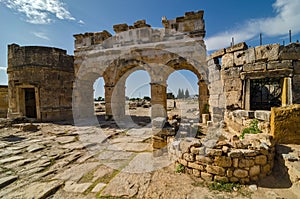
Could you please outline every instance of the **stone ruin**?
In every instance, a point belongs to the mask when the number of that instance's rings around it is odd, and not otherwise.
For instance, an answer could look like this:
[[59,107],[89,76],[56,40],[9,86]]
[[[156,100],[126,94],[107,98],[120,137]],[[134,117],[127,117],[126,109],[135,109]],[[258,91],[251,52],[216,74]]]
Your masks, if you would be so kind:
[[[292,104],[300,104],[300,43],[294,43],[284,46],[273,44],[248,48],[246,44],[242,43],[214,52],[207,59],[206,48],[204,43],[205,27],[202,11],[185,13],[185,15],[172,20],[162,17],[163,29],[154,29],[143,20],[139,20],[132,25],[118,24],[113,26],[115,36],[106,31],[91,33],[75,34],[75,57],[67,55],[66,51],[56,48],[12,45],[8,45],[8,87],[0,87],[0,116],[11,118],[25,117],[34,118],[39,121],[57,121],[74,119],[75,124],[85,124],[86,120],[98,123],[94,114],[93,85],[96,79],[103,76],[105,84],[105,109],[106,119],[118,119],[126,117],[125,110],[125,81],[128,76],[139,69],[147,71],[151,79],[151,114],[153,130],[153,145],[155,149],[167,148],[170,158],[184,166],[187,173],[209,180],[246,183],[255,182],[271,173],[274,163],[275,143],[293,143],[300,144],[300,107]],[[167,79],[171,72],[182,69],[191,71],[198,77],[200,122],[205,109],[209,105],[210,120],[207,124],[210,132],[202,139],[178,137],[171,126],[167,129],[163,128],[167,115]],[[259,122],[258,127],[264,133],[255,135],[246,135],[244,140],[238,139],[243,129],[247,128],[254,118]]]

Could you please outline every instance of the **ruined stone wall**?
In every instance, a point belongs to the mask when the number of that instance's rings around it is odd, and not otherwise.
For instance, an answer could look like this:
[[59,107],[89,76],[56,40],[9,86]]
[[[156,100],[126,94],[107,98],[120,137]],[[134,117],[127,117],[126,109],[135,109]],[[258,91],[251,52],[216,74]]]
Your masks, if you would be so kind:
[[272,108],[271,113],[271,134],[277,142],[277,143],[284,144],[300,144],[300,106],[298,103],[297,105],[293,105],[286,107],[284,107]]
[[8,87],[6,86],[0,86],[0,118],[5,118],[7,117],[8,103]]
[[114,30],[116,34],[112,35],[106,31],[95,33],[87,33],[74,35],[75,39],[75,63],[74,63],[76,80],[74,92],[76,98],[74,102],[75,106],[76,117],[87,118],[93,117],[94,111],[92,98],[93,94],[93,85],[95,80],[100,77],[104,77],[105,87],[106,113],[107,118],[116,117],[123,117],[125,114],[125,89],[123,85],[129,75],[137,70],[145,70],[149,75],[151,79],[151,100],[152,106],[151,113],[153,118],[166,116],[166,105],[167,80],[169,75],[176,70],[180,70],[184,69],[189,70],[197,76],[199,81],[199,108],[201,112],[208,102],[208,96],[206,80],[206,48],[203,40],[205,33],[203,15],[203,11],[186,13],[183,17],[173,20],[168,20],[164,17],[162,21],[166,28],[154,29],[143,20],[136,21],[133,25],[121,24],[114,25]]
[[260,135],[247,135],[244,140],[240,140],[237,138],[233,138],[230,140],[218,139],[220,140],[201,140],[193,138],[186,138],[178,140],[174,140],[174,138],[169,138],[168,143],[168,151],[171,159],[177,160],[177,165],[180,164],[184,166],[184,172],[188,173],[196,177],[200,177],[204,180],[211,181],[231,182],[245,184],[254,183],[263,178],[271,174],[274,164],[275,148],[273,143],[269,140],[268,136]]
[[[248,46],[244,43],[240,43],[228,48],[219,50],[211,54],[208,59],[209,75],[209,81],[211,85],[213,93],[210,96],[210,103],[213,119],[216,117],[218,119],[223,117],[222,112],[229,111],[240,110],[238,109],[250,110],[250,81],[254,79],[271,78],[282,78],[282,95],[281,100],[283,106],[300,102],[300,43],[293,43],[286,46],[281,46],[278,44],[273,44],[248,48]],[[213,85],[218,85],[218,87]]]
[[23,116],[27,116],[24,107],[26,103],[24,100],[24,89],[30,88],[35,90],[35,99],[36,103],[37,119],[43,121],[50,121],[67,120],[72,118],[72,93],[74,77],[73,57],[66,54],[67,51],[55,48],[28,46],[22,47],[16,44],[8,45],[8,64],[9,94],[9,111],[8,116],[12,118]]

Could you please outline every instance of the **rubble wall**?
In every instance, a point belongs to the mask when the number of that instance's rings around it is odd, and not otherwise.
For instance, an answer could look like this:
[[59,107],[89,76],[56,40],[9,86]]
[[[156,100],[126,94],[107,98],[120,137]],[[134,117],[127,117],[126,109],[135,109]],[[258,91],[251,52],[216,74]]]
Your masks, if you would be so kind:
[[8,103],[8,86],[0,86],[0,118],[5,118],[7,117]]
[[293,105],[286,107],[272,108],[271,113],[271,134],[278,143],[283,144],[300,144],[300,106],[298,103],[297,105]]
[[60,49],[47,47],[25,46],[23,47],[13,44],[8,46],[8,77],[9,81],[8,85],[9,89],[9,111],[8,116],[11,118],[25,116],[24,107],[24,100],[22,96],[22,90],[29,88],[35,89],[35,94],[37,117],[36,119],[43,121],[55,121],[68,120],[72,118],[72,93],[74,77],[73,57],[66,54],[66,51]]
[[169,142],[168,149],[170,157],[174,160],[177,160],[177,165],[180,164],[184,166],[184,172],[201,178],[207,181],[212,181],[231,182],[245,184],[254,183],[263,178],[271,174],[274,163],[275,149],[274,145],[269,140],[268,136],[249,135],[244,140],[240,140],[237,138],[234,140],[217,140],[219,141],[211,140],[202,140],[191,138],[187,138],[179,140],[175,140],[174,138],[169,138]]

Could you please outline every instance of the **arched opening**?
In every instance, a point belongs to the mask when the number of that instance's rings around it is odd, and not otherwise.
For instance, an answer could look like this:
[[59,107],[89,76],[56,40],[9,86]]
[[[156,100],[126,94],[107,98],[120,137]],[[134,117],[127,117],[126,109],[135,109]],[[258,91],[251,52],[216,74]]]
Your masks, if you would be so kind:
[[137,124],[141,126],[145,126],[151,122],[150,116],[151,116],[151,97],[150,85],[151,79],[148,73],[144,70],[139,70],[132,72],[126,79],[125,89],[126,103],[126,115],[130,116],[133,121]]
[[104,120],[105,118],[105,90],[104,85],[105,87],[104,78],[102,77],[98,77],[100,78],[96,79],[93,85],[94,95],[94,108],[95,114],[98,118],[100,120]]
[[180,69],[175,71],[170,74],[167,80],[167,112],[170,125],[175,126],[176,135],[180,137],[190,136],[191,137],[197,137],[202,135],[203,129],[202,125],[200,125],[201,119],[201,114],[205,111],[198,108],[200,107],[199,92],[201,92],[201,88],[199,88],[199,77],[193,72],[189,70],[184,69]]

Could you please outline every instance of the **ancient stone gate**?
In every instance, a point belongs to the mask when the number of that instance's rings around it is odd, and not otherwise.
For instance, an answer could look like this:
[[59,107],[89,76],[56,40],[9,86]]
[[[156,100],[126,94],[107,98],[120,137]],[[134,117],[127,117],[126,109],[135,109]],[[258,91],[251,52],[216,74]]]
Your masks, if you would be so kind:
[[174,71],[183,69],[191,71],[198,77],[199,93],[199,110],[202,111],[208,102],[208,93],[206,69],[206,48],[203,39],[205,35],[205,27],[203,17],[203,11],[186,13],[184,17],[179,17],[174,20],[167,20],[164,16],[162,22],[165,28],[159,29],[153,29],[143,20],[135,22],[133,26],[129,26],[125,24],[114,25],[114,30],[117,34],[113,36],[106,31],[95,33],[75,34],[75,81],[73,93],[73,114],[75,122],[87,118],[93,118],[94,114],[93,93],[93,85],[96,79],[100,77],[104,77],[105,87],[106,117],[122,118],[125,114],[125,86],[126,78],[132,73],[138,70],[145,70],[149,75],[151,79],[151,90],[152,118],[161,117],[166,117],[167,81],[168,76]]

